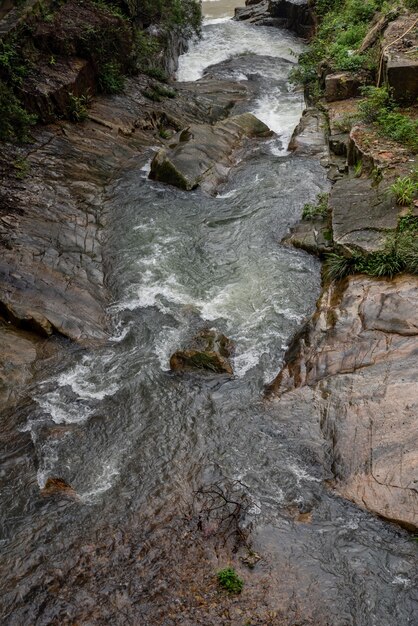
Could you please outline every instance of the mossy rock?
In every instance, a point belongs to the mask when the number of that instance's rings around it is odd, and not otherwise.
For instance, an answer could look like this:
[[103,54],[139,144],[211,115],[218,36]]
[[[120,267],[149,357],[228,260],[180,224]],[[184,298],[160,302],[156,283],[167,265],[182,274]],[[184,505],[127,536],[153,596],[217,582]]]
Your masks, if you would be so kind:
[[231,365],[228,359],[233,351],[233,343],[224,335],[212,330],[203,330],[197,335],[193,339],[187,349],[178,351],[173,354],[170,359],[170,368],[174,371],[205,370],[215,373],[225,373],[229,375],[234,374]]

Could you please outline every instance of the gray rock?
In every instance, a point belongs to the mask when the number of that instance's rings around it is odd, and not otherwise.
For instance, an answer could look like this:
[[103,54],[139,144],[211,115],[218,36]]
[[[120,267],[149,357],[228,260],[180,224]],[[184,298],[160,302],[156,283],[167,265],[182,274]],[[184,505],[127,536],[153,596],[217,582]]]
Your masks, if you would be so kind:
[[266,125],[250,113],[244,113],[219,122],[213,126],[205,124],[193,124],[177,135],[177,143],[171,144],[170,148],[160,150],[154,158],[151,167],[150,178],[173,185],[186,190],[191,190],[201,185],[208,191],[214,191],[215,187],[224,179],[231,164],[234,151],[240,146],[245,138],[267,137],[273,134]]
[[325,290],[318,304],[315,315],[289,348],[285,366],[270,388],[272,395],[283,395],[296,412],[299,406],[306,407],[307,394],[310,398],[310,410],[316,419],[329,446],[331,466],[335,477],[333,486],[337,493],[376,514],[416,531],[418,527],[418,455],[416,443],[418,439],[417,405],[418,395],[416,354],[418,330],[418,278],[410,276],[400,276],[392,280],[355,276]]
[[344,177],[336,182],[330,193],[329,203],[332,213],[332,222],[333,236],[335,244],[344,247],[358,249],[368,253],[383,250],[388,232],[396,228],[398,220],[399,210],[391,194],[383,187],[373,187],[370,178],[352,178]]

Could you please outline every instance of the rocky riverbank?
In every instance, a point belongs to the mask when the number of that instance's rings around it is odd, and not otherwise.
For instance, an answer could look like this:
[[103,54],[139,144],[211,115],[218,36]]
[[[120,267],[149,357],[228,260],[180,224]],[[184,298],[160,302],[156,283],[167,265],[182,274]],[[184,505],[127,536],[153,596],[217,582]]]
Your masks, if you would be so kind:
[[[416,301],[418,290],[418,278],[406,272],[392,278],[375,278],[354,270],[354,275],[344,280],[329,281],[325,274],[323,292],[313,317],[295,338],[286,356],[284,368],[269,388],[269,396],[291,395],[290,402],[305,404],[307,392],[323,436],[330,446],[330,468],[336,478],[329,485],[337,493],[372,512],[414,531],[418,529],[418,433],[416,423],[418,389],[416,366],[418,319]],[[308,154],[321,159],[333,184],[329,197],[319,207],[308,207],[306,218],[297,225],[286,239],[291,244],[333,261],[357,258],[359,267],[372,268],[373,261],[388,259],[388,240],[392,237],[399,245],[404,232],[409,230],[407,246],[412,255],[418,240],[414,225],[418,212],[416,199],[404,204],[396,199],[394,184],[399,179],[408,180],[417,164],[416,156],[409,148],[378,134],[372,124],[353,122],[347,127],[347,118],[357,119],[361,99],[355,77],[347,73],[325,76],[325,98],[320,107],[307,110],[292,139],[291,148],[298,154]],[[404,57],[404,47],[389,55],[393,34],[406,31],[416,20],[416,15],[403,15],[388,26],[389,20],[376,19],[373,31],[367,33],[362,47],[368,46],[378,31],[382,37],[382,63],[387,80],[395,95],[400,75],[404,74],[405,94],[414,93],[418,72],[418,66]],[[399,73],[395,79],[390,69],[396,66]]]

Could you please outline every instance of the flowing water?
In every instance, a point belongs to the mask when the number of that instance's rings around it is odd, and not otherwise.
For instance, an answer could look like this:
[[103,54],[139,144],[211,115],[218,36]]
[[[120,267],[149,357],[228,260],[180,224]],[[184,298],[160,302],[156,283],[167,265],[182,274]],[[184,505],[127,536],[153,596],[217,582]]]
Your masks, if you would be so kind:
[[[285,571],[287,595],[297,607],[311,606],[317,625],[400,626],[416,623],[414,548],[407,534],[330,495],[322,484],[329,475],[325,447],[307,405],[296,407],[285,401],[269,405],[263,401],[264,386],[279,371],[288,340],[314,308],[320,287],[320,263],[305,253],[281,246],[279,241],[300,216],[302,206],[328,185],[319,162],[289,155],[285,147],[303,106],[301,95],[288,84],[288,72],[303,44],[286,32],[232,22],[226,18],[233,2],[204,2],[208,17],[202,38],[182,57],[177,80],[196,80],[206,72],[233,80],[251,82],[253,98],[236,110],[251,110],[272,127],[278,136],[261,144],[232,170],[228,181],[213,198],[198,190],[188,193],[148,180],[151,151],[143,156],[142,169],[129,172],[108,190],[106,205],[110,224],[105,256],[109,260],[108,283],[114,300],[109,310],[115,334],[103,348],[70,351],[59,371],[49,372],[33,392],[34,405],[13,417],[21,432],[20,449],[13,449],[1,497],[4,624],[92,623],[133,624],[210,623],[156,618],[148,602],[144,580],[158,580],[170,559],[181,564],[181,555],[173,556],[151,542],[161,510],[179,511],[180,502],[199,487],[220,480],[239,481],[253,502],[250,513],[256,549],[268,556],[270,581],[280,586]],[[170,374],[169,355],[204,327],[216,328],[235,341],[234,378]],[[116,537],[129,534],[139,514],[142,523],[134,541],[152,544],[143,560],[143,582],[124,569],[134,548]],[[80,496],[78,503],[41,500],[37,493],[50,475],[68,480]],[[311,524],[297,524],[285,512],[293,509],[314,514]],[[132,612],[134,592],[137,612]]]

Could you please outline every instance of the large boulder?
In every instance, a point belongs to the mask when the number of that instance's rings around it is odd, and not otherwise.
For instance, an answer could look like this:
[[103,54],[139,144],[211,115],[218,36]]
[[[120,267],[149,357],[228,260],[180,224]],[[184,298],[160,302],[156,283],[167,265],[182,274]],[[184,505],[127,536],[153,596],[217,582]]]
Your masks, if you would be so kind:
[[233,343],[224,335],[213,330],[204,329],[193,339],[188,347],[184,350],[180,350],[174,353],[170,359],[170,367],[172,371],[206,370],[215,373],[224,373],[230,375],[234,374],[229,359],[233,349]]
[[416,54],[411,54],[418,45],[418,38],[416,25],[414,26],[416,19],[416,14],[408,14],[401,16],[389,25],[386,29],[382,43],[384,74],[386,82],[391,89],[394,97],[396,101],[414,103],[418,97],[418,60]]
[[262,122],[250,113],[244,113],[219,122],[212,126],[207,124],[193,124],[179,133],[168,149],[161,149],[152,160],[150,176],[151,179],[167,183],[186,190],[191,190],[201,185],[208,191],[212,191],[225,177],[229,168],[232,164],[234,151],[241,146],[244,139],[258,137],[267,137],[272,135],[270,129]]
[[285,358],[286,365],[269,389],[274,396],[285,394],[296,410],[306,402],[306,392],[310,387],[312,396],[310,409],[329,446],[330,465],[335,477],[334,487],[337,493],[351,500],[361,507],[412,530],[418,529],[418,423],[416,417],[418,409],[418,362],[416,358],[418,331],[418,278],[414,276],[400,276],[392,280],[355,276],[325,290],[318,304],[316,314],[294,340]]
[[303,37],[311,37],[315,28],[315,18],[308,0],[246,0],[246,8],[235,8],[235,19],[241,21],[247,21],[259,25],[265,25],[281,27],[291,30]]

